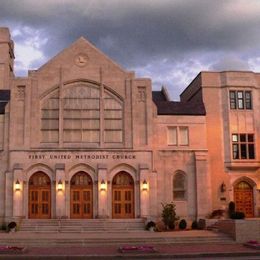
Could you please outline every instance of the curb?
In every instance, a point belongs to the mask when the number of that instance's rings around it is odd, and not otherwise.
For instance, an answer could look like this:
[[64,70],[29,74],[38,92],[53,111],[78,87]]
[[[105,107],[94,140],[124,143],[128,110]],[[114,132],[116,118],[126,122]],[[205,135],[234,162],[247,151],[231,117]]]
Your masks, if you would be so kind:
[[237,257],[256,256],[260,256],[260,252],[253,251],[255,252],[223,252],[209,253],[205,252],[197,253],[172,253],[174,254],[168,253],[152,253],[146,254],[128,253],[108,255],[98,255],[94,254],[90,255],[49,255],[23,255],[19,254],[13,255],[15,254],[9,255],[0,255],[0,259],[19,259],[23,260],[34,259],[73,259],[112,259],[122,258],[125,259],[167,259],[172,258],[176,259],[189,258],[195,258],[218,257]]

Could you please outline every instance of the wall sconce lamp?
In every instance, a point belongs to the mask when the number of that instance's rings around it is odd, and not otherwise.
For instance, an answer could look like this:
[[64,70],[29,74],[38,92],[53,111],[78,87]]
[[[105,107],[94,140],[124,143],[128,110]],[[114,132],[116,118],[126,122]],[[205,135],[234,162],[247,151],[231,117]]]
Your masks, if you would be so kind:
[[144,180],[142,184],[142,189],[143,191],[147,191],[148,189],[148,184],[146,180]]
[[62,191],[63,189],[63,187],[61,179],[58,181],[58,191]]
[[226,184],[223,182],[220,186],[220,190],[223,194],[226,190]]
[[15,189],[16,191],[20,191],[20,189],[21,189],[19,180],[17,178],[17,181],[15,183]]
[[106,184],[103,178],[100,185],[100,190],[103,191],[107,190],[106,189]]

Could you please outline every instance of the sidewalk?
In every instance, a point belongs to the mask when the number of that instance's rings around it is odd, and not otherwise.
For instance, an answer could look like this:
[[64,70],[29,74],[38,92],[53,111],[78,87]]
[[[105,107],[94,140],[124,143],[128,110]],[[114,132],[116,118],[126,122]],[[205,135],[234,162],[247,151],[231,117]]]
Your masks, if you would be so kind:
[[117,246],[87,247],[77,247],[39,248],[27,248],[24,253],[18,254],[0,255],[0,259],[48,259],[96,259],[102,258],[107,259],[123,258],[132,259],[148,259],[171,258],[188,258],[219,257],[253,256],[259,256],[260,260],[260,251],[244,247],[242,244],[222,245],[190,245],[184,244],[186,245],[177,244],[179,245],[153,245],[157,252],[151,253],[120,253]]
[[[209,257],[213,259],[216,257],[228,257],[245,256],[259,256],[260,260],[260,250],[248,248],[240,244],[235,243],[232,239],[227,239],[221,234],[205,230],[201,231],[197,230],[193,231],[171,232],[149,232],[145,231],[137,232],[125,232],[121,233],[105,232],[65,233],[31,233],[33,232],[0,233],[0,245],[25,245],[26,249],[24,253],[0,254],[0,259],[22,259],[26,260],[37,259],[92,259],[99,258],[108,259],[123,258],[132,259],[187,258],[197,258]],[[149,246],[154,246],[155,252],[135,251],[135,250],[122,253],[118,250],[120,246]],[[34,240],[39,243],[33,243]],[[57,241],[62,244],[56,243]]]

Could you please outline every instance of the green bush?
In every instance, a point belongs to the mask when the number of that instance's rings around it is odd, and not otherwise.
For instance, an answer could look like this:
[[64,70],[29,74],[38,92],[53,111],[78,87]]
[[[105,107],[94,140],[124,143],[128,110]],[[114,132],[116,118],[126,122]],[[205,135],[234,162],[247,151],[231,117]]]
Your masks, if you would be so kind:
[[194,229],[198,229],[198,223],[195,219],[192,223],[191,228]]
[[182,219],[179,224],[179,229],[183,230],[186,229],[187,225],[187,223],[185,219]]
[[231,219],[244,219],[245,218],[245,214],[242,212],[233,212],[230,216]]
[[166,227],[166,229],[174,229],[175,227],[175,222],[179,219],[176,215],[176,213],[175,204],[171,202],[172,203],[163,204],[162,202],[162,208],[163,206],[161,217],[162,215],[162,219]]

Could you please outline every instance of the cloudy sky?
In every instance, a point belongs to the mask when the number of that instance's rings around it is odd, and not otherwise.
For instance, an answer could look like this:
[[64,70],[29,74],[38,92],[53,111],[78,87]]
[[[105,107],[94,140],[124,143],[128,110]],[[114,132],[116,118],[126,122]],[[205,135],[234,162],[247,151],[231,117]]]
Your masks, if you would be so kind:
[[172,98],[176,100],[181,92],[198,73],[203,70],[251,70],[260,72],[260,0],[46,0],[42,1],[30,0],[0,0],[0,26],[10,28],[12,36],[15,42],[16,68],[16,76],[27,76],[27,69],[36,69],[57,53],[81,36],[86,38],[127,70],[135,70],[137,75],[143,77],[151,77],[153,82],[153,89],[159,89],[163,85],[167,87]]

